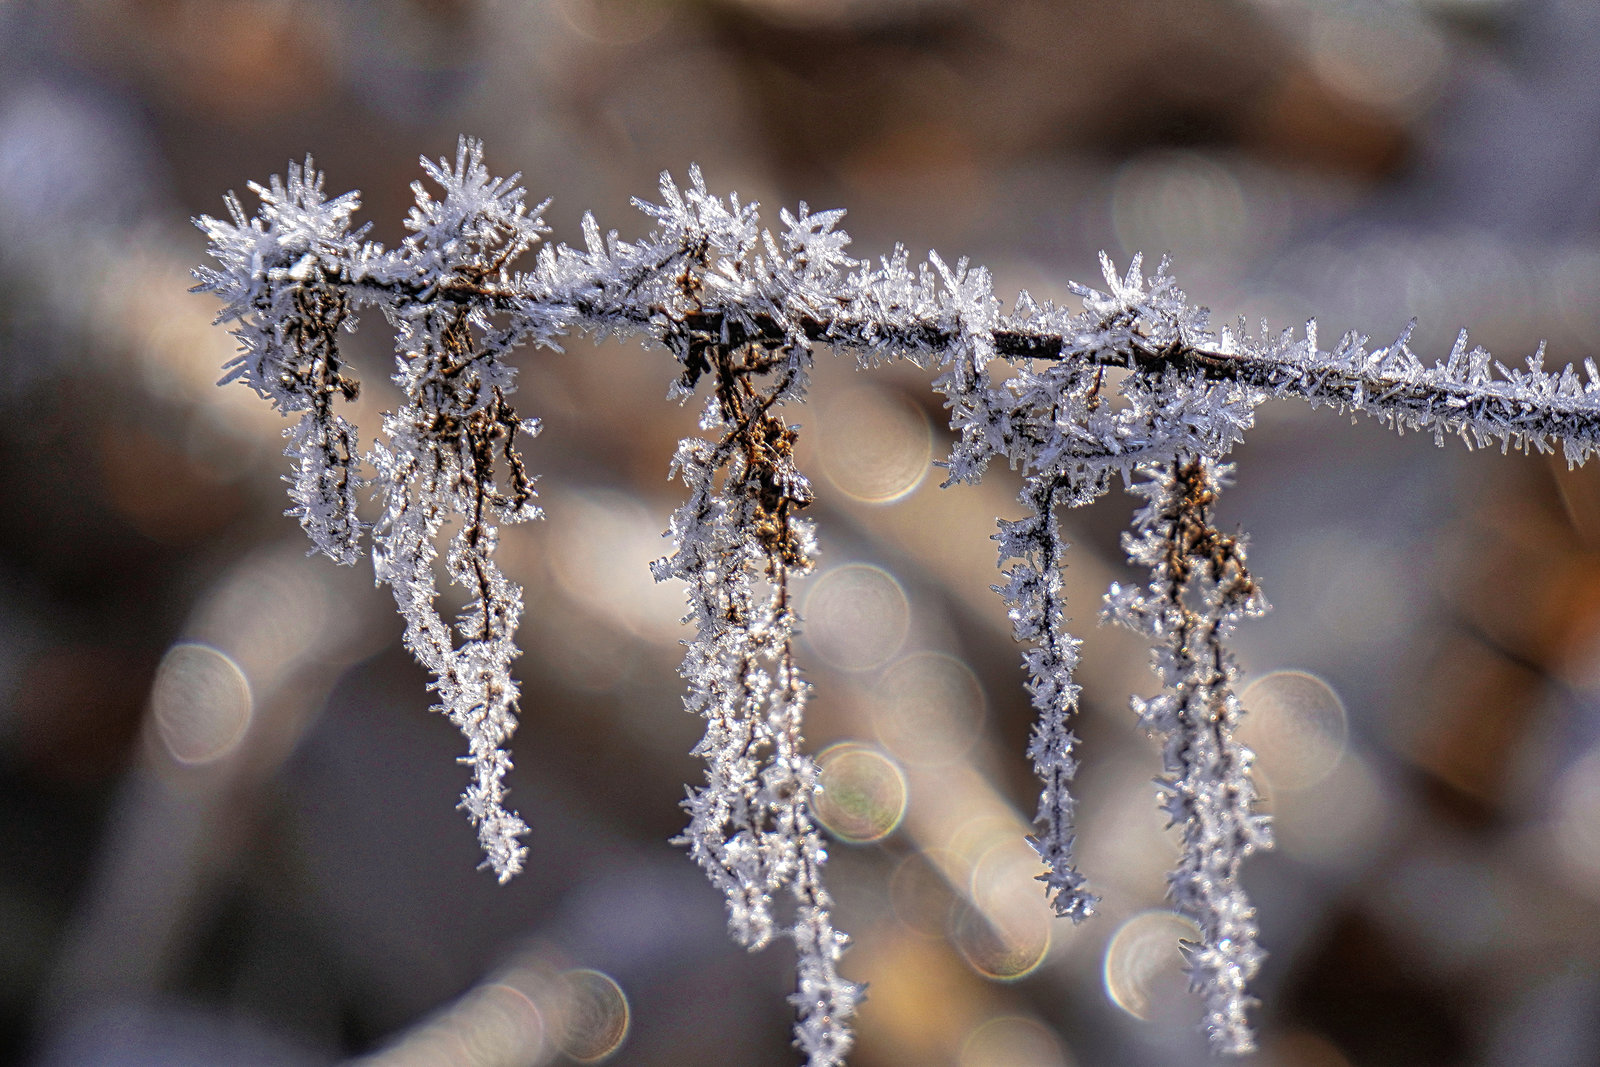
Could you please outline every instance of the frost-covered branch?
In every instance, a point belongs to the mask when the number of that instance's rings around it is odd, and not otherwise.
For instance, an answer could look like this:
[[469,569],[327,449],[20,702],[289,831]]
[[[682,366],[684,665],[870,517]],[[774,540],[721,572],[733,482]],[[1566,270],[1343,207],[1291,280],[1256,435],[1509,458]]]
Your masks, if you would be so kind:
[[[1470,447],[1493,445],[1547,452],[1560,448],[1570,463],[1581,463],[1600,446],[1600,367],[1586,359],[1583,370],[1544,371],[1542,346],[1519,368],[1507,366],[1460,333],[1446,358],[1428,366],[1411,348],[1412,322],[1390,344],[1368,349],[1369,336],[1345,333],[1330,350],[1320,348],[1314,319],[1302,332],[1251,331],[1245,322],[1213,332],[1205,309],[1190,306],[1177,318],[1155,298],[1175,288],[1165,262],[1146,280],[1137,257],[1122,278],[1103,260],[1109,294],[1074,285],[1087,306],[1079,314],[1036,303],[1024,292],[1009,315],[998,311],[982,334],[991,357],[1184,374],[1371,415],[1390,427],[1461,438]],[[755,302],[711,300],[684,315],[683,324],[703,336],[725,338],[734,344],[772,342],[792,333],[859,355],[865,362],[894,357],[939,363],[964,335],[947,314],[956,276],[936,255],[913,271],[903,247],[875,266],[843,259],[859,269],[834,277],[835,293],[821,308],[789,307],[789,316],[774,315]],[[665,309],[639,297],[643,285],[620,286],[573,269],[580,255],[562,248],[559,285],[523,287],[456,286],[439,289],[436,299],[542,313],[538,318],[627,336],[644,328]],[[1137,441],[1095,443],[1082,440],[1081,457],[1120,466]],[[614,242],[636,271],[669,273],[676,260],[671,254],[654,259],[627,243]]]
[[[1165,692],[1138,706],[1146,724],[1166,738],[1165,804],[1185,842],[1170,895],[1202,931],[1189,959],[1216,1049],[1249,1049],[1246,984],[1258,965],[1253,915],[1237,881],[1239,862],[1269,841],[1248,777],[1250,754],[1232,739],[1238,708],[1228,638],[1236,621],[1261,607],[1238,540],[1216,531],[1209,511],[1228,456],[1268,397],[1289,396],[1371,415],[1394,428],[1587,459],[1600,445],[1600,369],[1544,371],[1541,348],[1521,370],[1504,366],[1460,336],[1447,358],[1428,367],[1410,349],[1411,328],[1376,350],[1353,333],[1322,350],[1314,321],[1302,333],[1210,328],[1208,312],[1189,303],[1163,260],[1148,277],[1138,256],[1120,273],[1102,256],[1103,289],[1073,285],[1083,307],[1073,312],[1021,296],[1005,311],[986,270],[937,256],[915,264],[902,246],[875,262],[851,258],[839,211],[781,210],[778,231],[763,228],[756,205],[711,195],[697,168],[684,188],[663,174],[660,203],[635,202],[654,228],[632,243],[583,216],[583,248],[538,246],[546,228],[515,179],[491,176],[478,143],[463,138],[454,161],[422,161],[436,192],[418,182],[404,242],[388,250],[352,226],[358,194],[327,198],[311,161],[254,190],[261,204],[253,216],[230,194],[227,219],[199,218],[217,266],[197,269],[198,289],[218,295],[241,348],[222,379],[242,381],[298,422],[289,429],[290,507],[318,550],[348,565],[369,538],[377,580],[393,588],[410,652],[431,672],[439,707],[466,736],[472,780],[461,800],[501,881],[522,868],[526,825],[505,806],[506,743],[516,726],[519,691],[511,672],[522,592],[495,564],[498,527],[540,515],[517,442],[539,428],[514,410],[516,346],[556,348],[572,333],[637,338],[675,357],[673,399],[705,394],[700,436],[682,441],[671,464],[688,494],[670,522],[675,548],[654,573],[686,583],[693,631],[683,663],[688,708],[705,718],[706,782],[690,791],[683,845],[725,897],[733,937],[753,949],[788,935],[799,950],[796,1041],[814,1065],[841,1063],[860,989],[836,972],[847,939],[834,928],[821,872],[826,852],[812,812],[818,771],[801,746],[807,686],[793,657],[798,624],[791,587],[811,569],[810,485],[793,464],[795,433],[780,413],[805,395],[817,348],[852,354],[863,367],[898,358],[936,370],[955,436],[946,483],[977,481],[996,459],[1021,473],[1023,516],[999,522],[1005,597],[1038,716],[1027,751],[1041,785],[1033,838],[1056,913],[1081,921],[1097,903],[1073,860],[1078,640],[1067,630],[1060,509],[1093,502],[1119,473],[1148,497],[1129,550],[1153,575],[1148,589],[1113,589],[1107,614],[1151,636]],[[337,340],[371,306],[395,330],[395,372],[402,399],[367,452],[336,406],[359,390]],[[467,595],[467,607],[452,623],[436,611],[441,551],[444,574]],[[368,527],[356,511],[364,484],[377,498],[377,520]]]

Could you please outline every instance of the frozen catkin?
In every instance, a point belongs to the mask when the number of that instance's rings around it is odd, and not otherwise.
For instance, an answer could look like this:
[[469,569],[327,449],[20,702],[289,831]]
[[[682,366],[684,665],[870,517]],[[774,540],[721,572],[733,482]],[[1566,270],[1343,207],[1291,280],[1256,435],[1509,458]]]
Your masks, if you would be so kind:
[[[1210,327],[1207,310],[1191,305],[1164,260],[1148,275],[1138,255],[1120,272],[1102,255],[1102,288],[1073,284],[1077,311],[1020,296],[1007,312],[984,268],[895,249],[875,262],[850,256],[841,211],[781,210],[777,229],[763,227],[757,204],[711,193],[696,167],[684,186],[663,174],[658,201],[636,200],[650,231],[633,242],[583,216],[583,248],[541,244],[547,228],[516,179],[491,175],[480,142],[463,137],[453,159],[424,160],[401,245],[387,249],[354,224],[358,193],[329,197],[311,159],[253,190],[255,213],[230,193],[226,219],[197,218],[215,265],[196,268],[197,290],[217,296],[240,347],[221,380],[244,383],[288,416],[289,506],[316,550],[351,565],[366,551],[404,619],[404,645],[430,673],[437,707],[464,735],[469,781],[459,804],[477,830],[487,867],[503,882],[523,868],[528,827],[507,804],[508,744],[517,723],[520,690],[512,674],[522,590],[495,562],[499,529],[541,516],[522,449],[540,425],[516,410],[516,348],[557,350],[570,334],[637,339],[673,358],[670,398],[701,408],[700,435],[684,440],[667,463],[685,498],[668,523],[672,549],[652,569],[686,590],[685,706],[704,720],[702,781],[690,787],[681,844],[724,898],[731,936],[752,950],[788,938],[797,952],[794,1041],[812,1067],[843,1063],[862,989],[838,970],[848,939],[835,925],[823,875],[827,849],[813,811],[819,774],[802,741],[808,685],[797,657],[796,586],[813,568],[812,487],[795,463],[796,432],[784,412],[805,397],[819,350],[851,355],[863,369],[900,359],[932,371],[954,435],[945,484],[976,483],[999,461],[1021,476],[1020,517],[997,519],[1002,598],[1023,653],[1024,682],[1037,714],[1026,752],[1039,781],[1034,834],[1045,894],[1059,916],[1083,921],[1098,902],[1075,858],[1079,639],[1066,629],[1062,512],[1094,502],[1119,478],[1144,500],[1125,547],[1150,581],[1111,589],[1101,614],[1149,639],[1160,692],[1133,707],[1164,753],[1158,798],[1181,839],[1168,896],[1200,932],[1184,949],[1213,1049],[1236,1054],[1254,1047],[1249,985],[1263,958],[1240,864],[1271,841],[1251,777],[1251,752],[1236,741],[1238,672],[1229,649],[1235,626],[1266,608],[1245,563],[1244,538],[1217,528],[1212,506],[1231,469],[1225,462],[1266,398],[1293,397],[1446,439],[1588,459],[1600,442],[1600,369],[1545,371],[1542,347],[1521,368],[1501,364],[1461,335],[1445,358],[1428,366],[1411,349],[1412,326],[1378,348],[1354,333],[1323,350],[1313,321],[1302,331]],[[364,451],[342,407],[360,388],[338,342],[374,306],[395,335],[392,378],[402,394]],[[437,611],[441,575],[464,594],[465,607],[451,620]]]

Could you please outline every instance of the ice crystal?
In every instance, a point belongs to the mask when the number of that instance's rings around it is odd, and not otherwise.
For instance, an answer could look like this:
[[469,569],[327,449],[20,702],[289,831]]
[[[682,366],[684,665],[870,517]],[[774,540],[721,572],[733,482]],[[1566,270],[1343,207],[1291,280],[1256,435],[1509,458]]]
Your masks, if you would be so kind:
[[[461,802],[502,882],[522,867],[526,825],[505,806],[506,744],[516,725],[518,687],[511,674],[522,593],[494,562],[499,527],[540,515],[517,442],[539,428],[512,409],[517,345],[557,348],[570,333],[641,338],[675,357],[672,398],[705,397],[700,436],[682,441],[670,465],[687,495],[669,522],[673,549],[653,570],[687,588],[686,708],[704,718],[705,777],[684,802],[691,821],[679,839],[724,897],[732,936],[752,950],[787,936],[798,950],[795,1042],[814,1066],[842,1063],[861,989],[837,972],[848,938],[835,928],[822,875],[826,852],[812,809],[818,770],[801,745],[807,686],[795,657],[794,585],[812,568],[811,485],[794,464],[795,432],[781,413],[804,397],[816,348],[852,353],[864,368],[895,358],[935,369],[954,435],[946,484],[976,482],[997,459],[1021,474],[1023,515],[998,524],[1001,584],[1038,716],[1027,748],[1040,786],[1035,835],[1047,896],[1059,915],[1084,920],[1097,903],[1073,861],[1078,639],[1067,631],[1060,510],[1093,502],[1119,474],[1146,498],[1126,546],[1149,584],[1111,589],[1103,614],[1150,637],[1162,692],[1134,706],[1165,747],[1161,798],[1183,841],[1168,892],[1201,933],[1187,955],[1214,1048],[1235,1053],[1252,1048],[1247,985],[1262,958],[1239,864],[1271,839],[1254,803],[1249,751],[1235,741],[1237,672],[1227,646],[1234,625],[1265,606],[1246,568],[1242,541],[1214,527],[1211,504],[1259,402],[1288,395],[1469,445],[1561,452],[1574,465],[1600,445],[1600,369],[1545,371],[1542,347],[1521,369],[1504,366],[1460,336],[1446,359],[1429,367],[1411,351],[1411,327],[1376,350],[1355,333],[1322,350],[1314,321],[1302,333],[1210,327],[1207,311],[1189,304],[1164,259],[1150,275],[1137,255],[1121,272],[1102,255],[1103,288],[1075,285],[1077,313],[1021,296],[1006,313],[986,269],[932,255],[919,264],[900,246],[875,263],[850,257],[840,211],[782,210],[777,234],[763,227],[755,204],[712,194],[696,167],[683,187],[664,174],[658,203],[635,201],[654,228],[635,243],[583,216],[584,248],[537,246],[545,228],[515,179],[491,176],[477,142],[462,138],[454,160],[425,160],[401,247],[385,250],[352,225],[358,194],[328,198],[311,160],[258,187],[255,215],[229,194],[228,219],[198,218],[216,265],[197,269],[198,290],[216,294],[241,346],[222,381],[241,381],[298,422],[289,428],[290,508],[320,552],[350,564],[369,540],[377,580],[390,586],[405,622],[405,646],[431,673],[439,707],[466,736],[472,779]],[[377,306],[396,334],[394,379],[404,397],[366,453],[336,405],[358,393],[337,341],[363,307]],[[435,609],[440,553],[445,574],[467,594],[467,608],[451,623]],[[376,495],[378,518],[369,529],[356,514],[363,485]]]

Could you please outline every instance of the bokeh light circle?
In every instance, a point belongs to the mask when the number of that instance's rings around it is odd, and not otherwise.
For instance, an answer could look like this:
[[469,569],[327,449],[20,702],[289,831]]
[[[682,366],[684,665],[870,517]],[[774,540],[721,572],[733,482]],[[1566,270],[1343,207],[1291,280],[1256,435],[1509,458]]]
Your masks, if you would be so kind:
[[874,732],[888,751],[908,765],[930,767],[948,765],[965,757],[980,735],[985,715],[985,696],[980,682],[965,662],[938,652],[918,652],[899,659],[885,669],[875,685],[872,712]]
[[1264,675],[1250,684],[1239,697],[1245,712],[1237,736],[1254,750],[1260,766],[1280,791],[1302,790],[1327,779],[1343,756],[1349,740],[1348,716],[1342,700],[1329,684],[1311,673],[1297,670],[1280,670]]
[[561,973],[560,980],[564,996],[559,1045],[563,1053],[580,1063],[599,1063],[614,1054],[626,1040],[631,1022],[630,1007],[627,997],[616,981],[602,972],[590,969],[574,969]]
[[848,389],[833,398],[821,412],[823,433],[817,438],[822,471],[832,485],[850,497],[870,503],[887,503],[906,497],[920,485],[931,467],[932,435],[927,415],[901,395],[877,387],[865,386]]
[[813,812],[819,822],[835,837],[848,842],[863,843],[880,840],[894,831],[903,819],[907,803],[907,781],[895,763],[875,748],[854,742],[832,745],[817,756],[819,789],[814,800]]
[[466,1062],[475,1066],[496,1067],[537,1062],[544,1058],[545,1027],[542,1013],[523,991],[502,983],[490,983],[479,988],[453,1012],[455,1033],[466,1049]]
[[967,963],[979,974],[996,981],[1013,981],[1023,978],[1038,968],[1048,953],[1051,942],[1051,919],[1044,908],[995,908],[987,910],[962,902],[953,909],[950,921],[950,939]]
[[989,1018],[974,1028],[963,1042],[957,1063],[959,1067],[1070,1067],[1071,1061],[1057,1036],[1047,1027],[1035,1019],[1013,1015],[1002,1015]]
[[908,634],[910,618],[909,603],[900,582],[880,567],[860,563],[838,566],[817,577],[804,600],[802,634],[807,643],[820,659],[839,670],[864,671],[881,666],[896,655]]
[[1199,930],[1193,922],[1169,910],[1157,909],[1139,913],[1126,920],[1111,937],[1106,948],[1103,972],[1106,992],[1113,1003],[1133,1017],[1146,1021],[1169,1018],[1182,1013],[1173,1007],[1182,1003],[1188,986],[1179,940],[1195,940]]
[[1213,158],[1190,151],[1159,150],[1136,158],[1123,165],[1115,180],[1112,195],[1113,228],[1126,255],[1143,250],[1152,261],[1165,249],[1181,263],[1230,254],[1244,241],[1250,219],[1241,186],[1232,171]]
[[969,884],[970,898],[980,906],[991,911],[998,908],[1016,911],[1027,909],[1045,909],[1037,876],[1045,872],[1046,868],[1038,854],[1021,835],[1008,833],[984,850],[972,863]]
[[205,644],[181,643],[168,650],[158,667],[151,694],[151,715],[158,735],[173,759],[184,764],[212,763],[232,753],[242,738],[253,716],[253,699],[247,678],[231,657]]
[[1359,12],[1334,5],[1312,13],[1305,35],[1310,69],[1344,97],[1384,109],[1387,113],[1410,118],[1436,99],[1449,71],[1450,51],[1438,29],[1404,5]]

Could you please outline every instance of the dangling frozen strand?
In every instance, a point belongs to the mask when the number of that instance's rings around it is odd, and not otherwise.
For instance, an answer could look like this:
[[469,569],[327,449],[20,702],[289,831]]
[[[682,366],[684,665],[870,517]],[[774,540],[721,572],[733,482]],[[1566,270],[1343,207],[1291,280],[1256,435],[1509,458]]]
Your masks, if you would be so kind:
[[1030,696],[1037,714],[1027,752],[1042,789],[1034,822],[1038,831],[1028,839],[1048,869],[1040,878],[1056,914],[1080,922],[1093,914],[1097,900],[1074,862],[1075,801],[1070,788],[1077,769],[1076,738],[1070,725],[1077,712],[1079,687],[1073,679],[1081,642],[1067,632],[1061,567],[1065,543],[1055,510],[1099,495],[1093,487],[1078,486],[1066,475],[1047,474],[1028,477],[1021,496],[1029,514],[1019,521],[1000,521],[1000,558],[1019,560],[1005,573],[1007,584],[995,587],[1005,597],[1016,639],[1033,645],[1024,655]]
[[1132,490],[1148,499],[1124,541],[1131,561],[1150,570],[1151,580],[1144,590],[1113,585],[1107,597],[1106,616],[1152,638],[1153,667],[1162,680],[1163,693],[1149,700],[1132,699],[1143,726],[1162,739],[1164,775],[1158,782],[1163,808],[1183,835],[1178,866],[1168,875],[1168,894],[1176,910],[1198,924],[1198,942],[1184,945],[1192,987],[1206,998],[1205,1028],[1214,1050],[1235,1055],[1253,1051],[1256,1043],[1246,1012],[1256,1002],[1247,989],[1265,955],[1257,943],[1256,913],[1239,881],[1241,863],[1255,851],[1272,847],[1268,818],[1256,811],[1257,791],[1249,773],[1254,756],[1235,736],[1241,710],[1235,691],[1238,671],[1226,642],[1240,619],[1261,614],[1267,607],[1247,568],[1243,540],[1222,534],[1212,523],[1213,501],[1232,469],[1210,459],[1191,456],[1142,468],[1147,479]]
[[836,964],[849,939],[833,927],[821,870],[827,855],[811,809],[817,786],[817,767],[802,751],[802,721],[807,687],[794,663],[796,616],[791,600],[790,579],[810,572],[814,547],[810,524],[797,514],[811,502],[811,488],[792,461],[796,434],[776,413],[781,400],[797,398],[811,361],[809,348],[797,341],[777,351],[689,339],[677,340],[683,366],[709,380],[712,392],[700,424],[717,438],[685,440],[673,464],[690,493],[671,521],[675,552],[655,565],[656,578],[678,577],[689,585],[690,620],[697,630],[680,668],[689,685],[685,706],[706,718],[706,733],[694,751],[707,761],[706,781],[685,800],[691,823],[677,840],[725,896],[731,934],[751,950],[764,947],[781,926],[772,911],[773,897],[787,887],[796,900],[794,921],[782,929],[796,944],[797,970],[795,1042],[813,1067],[839,1065],[852,1040],[848,1024],[862,990],[839,976]]

